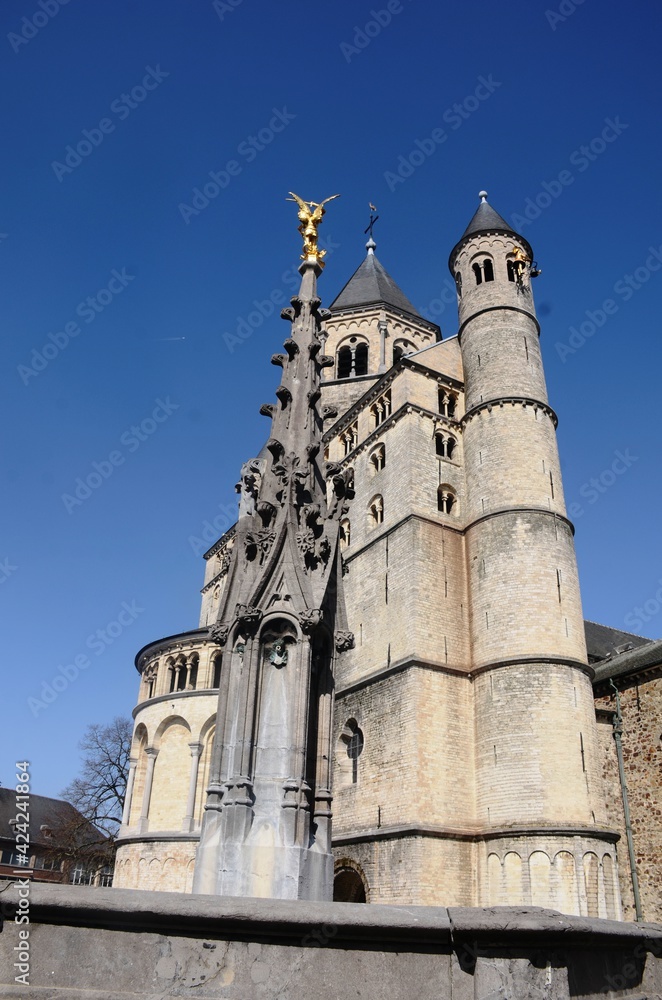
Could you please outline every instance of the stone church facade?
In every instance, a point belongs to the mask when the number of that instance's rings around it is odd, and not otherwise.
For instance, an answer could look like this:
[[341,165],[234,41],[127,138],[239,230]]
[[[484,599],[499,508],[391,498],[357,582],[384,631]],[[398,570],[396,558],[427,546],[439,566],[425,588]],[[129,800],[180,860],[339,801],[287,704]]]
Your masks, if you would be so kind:
[[[639,823],[639,858],[646,919],[660,919],[660,703],[661,645],[596,626],[589,631],[582,618],[572,527],[565,509],[556,438],[556,415],[547,398],[531,284],[537,272],[531,247],[493,210],[482,193],[480,205],[448,261],[458,292],[459,332],[447,338],[417,311],[378,261],[371,238],[365,259],[327,311],[318,309],[314,289],[289,313],[295,331],[277,365],[293,364],[299,308],[311,308],[311,338],[322,343],[317,384],[308,395],[323,421],[323,457],[334,483],[347,483],[347,496],[337,510],[338,562],[318,606],[342,605],[330,670],[332,697],[320,693],[315,709],[318,760],[298,785],[284,772],[276,776],[318,836],[333,813],[329,847],[335,859],[335,897],[357,901],[452,906],[531,904],[589,916],[631,917],[633,906],[621,787],[630,788],[634,818],[657,809],[657,820]],[[276,404],[262,407],[273,422],[272,439],[243,471],[240,520],[207,551],[199,628],[153,642],[138,653],[135,663],[141,676],[131,767],[114,881],[117,887],[279,896],[265,881],[229,882],[195,867],[202,829],[209,872],[223,872],[218,840],[246,836],[235,825],[215,826],[213,800],[225,796],[214,768],[215,727],[224,716],[223,754],[229,755],[228,706],[252,643],[248,630],[232,633],[232,649],[218,645],[223,609],[239,586],[237,566],[246,549],[246,483],[253,474],[264,483],[276,461],[280,412],[296,404],[284,378]],[[623,776],[616,766],[611,725],[615,688],[623,691],[627,767]],[[263,779],[252,807],[241,804],[251,823],[259,816],[259,796],[270,797]],[[307,831],[299,845],[304,868],[306,849],[324,853]],[[258,490],[256,506],[268,527],[273,511]],[[296,630],[282,639],[292,653],[306,638]],[[259,665],[261,684],[277,684],[265,659]],[[329,766],[321,735],[329,705]],[[266,848],[263,841],[245,864],[257,868]],[[647,765],[638,764],[640,740],[648,740]],[[289,704],[286,688],[264,687]]]

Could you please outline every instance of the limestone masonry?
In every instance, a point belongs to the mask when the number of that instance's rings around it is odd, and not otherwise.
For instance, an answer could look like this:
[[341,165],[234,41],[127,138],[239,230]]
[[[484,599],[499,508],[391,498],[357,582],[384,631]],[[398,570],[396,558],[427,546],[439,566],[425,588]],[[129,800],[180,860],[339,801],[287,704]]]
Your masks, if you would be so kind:
[[[199,628],[152,642],[136,655],[140,681],[129,783],[117,857],[115,886],[181,892],[454,907],[532,904],[586,917],[662,919],[661,744],[662,644],[583,621],[571,521],[565,507],[556,436],[557,416],[547,397],[531,283],[538,273],[530,246],[491,208],[485,194],[449,259],[460,311],[458,333],[443,340],[439,328],[421,316],[379,263],[371,237],[363,263],[326,311],[316,293],[321,266],[309,255],[301,266],[301,289],[283,315],[290,325],[283,353],[271,359],[283,371],[275,402],[261,407],[272,428],[265,446],[241,469],[239,519],[207,552]],[[632,816],[630,852],[623,806],[625,788]]]

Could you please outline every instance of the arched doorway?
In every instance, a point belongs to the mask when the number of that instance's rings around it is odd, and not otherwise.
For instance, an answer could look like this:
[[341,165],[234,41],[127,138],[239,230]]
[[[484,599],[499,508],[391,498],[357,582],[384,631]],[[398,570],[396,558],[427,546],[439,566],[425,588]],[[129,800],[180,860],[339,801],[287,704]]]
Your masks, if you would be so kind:
[[361,874],[356,866],[345,863],[340,864],[336,869],[334,877],[333,900],[342,902],[367,903],[366,886]]

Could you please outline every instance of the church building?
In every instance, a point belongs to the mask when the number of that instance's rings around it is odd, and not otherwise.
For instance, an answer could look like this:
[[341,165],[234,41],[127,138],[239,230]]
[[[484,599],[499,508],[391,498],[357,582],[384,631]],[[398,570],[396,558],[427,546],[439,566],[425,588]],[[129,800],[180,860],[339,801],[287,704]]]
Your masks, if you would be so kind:
[[[241,469],[238,522],[207,551],[199,628],[153,641],[135,657],[140,680],[131,766],[113,884],[119,887],[255,896],[450,906],[539,905],[569,913],[620,919],[634,915],[622,794],[638,775],[617,768],[611,724],[617,677],[647,684],[650,718],[660,720],[662,645],[583,622],[572,525],[566,513],[556,437],[557,416],[547,397],[531,283],[539,274],[531,247],[490,205],[482,191],[478,208],[449,255],[460,315],[457,333],[448,337],[419,313],[378,260],[371,234],[363,262],[327,309],[322,307],[316,284],[324,265],[316,238],[324,207],[296,198],[304,241],[300,290],[286,310],[285,352],[270,359],[282,371],[274,402],[261,407],[272,426],[266,444]],[[661,843],[659,819],[654,829],[641,830],[639,861],[654,871]],[[654,874],[645,900],[648,919],[660,918],[660,886]],[[653,798],[660,809],[659,728]]]

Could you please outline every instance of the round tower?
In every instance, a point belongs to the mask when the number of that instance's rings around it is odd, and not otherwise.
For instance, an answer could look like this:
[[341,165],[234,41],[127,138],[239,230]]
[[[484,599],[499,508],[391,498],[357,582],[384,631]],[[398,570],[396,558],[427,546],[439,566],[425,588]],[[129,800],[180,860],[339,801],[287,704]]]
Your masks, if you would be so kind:
[[491,208],[483,191],[479,208],[450,256],[449,265],[457,285],[466,399],[463,433],[466,474],[466,548],[476,720],[476,817],[483,846],[479,877],[481,904],[534,903],[572,912],[616,917],[619,913],[613,832],[606,829],[598,769],[597,736],[571,523],[566,516],[556,440],[556,416],[548,402],[530,279],[538,274],[530,245]]

